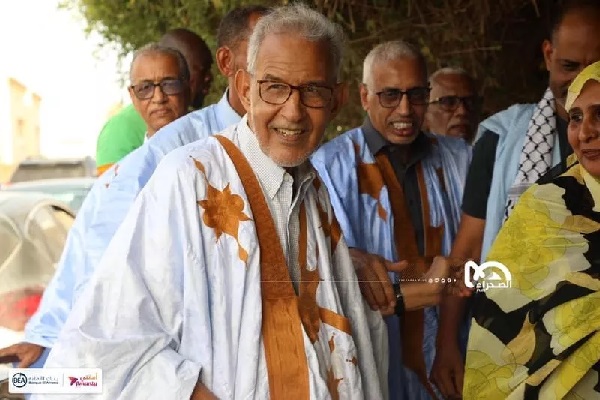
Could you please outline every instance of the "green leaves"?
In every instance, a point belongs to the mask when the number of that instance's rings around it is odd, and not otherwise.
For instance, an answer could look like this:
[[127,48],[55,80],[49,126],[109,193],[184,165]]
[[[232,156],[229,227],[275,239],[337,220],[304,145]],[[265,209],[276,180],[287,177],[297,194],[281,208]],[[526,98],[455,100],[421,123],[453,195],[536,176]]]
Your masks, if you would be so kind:
[[[349,39],[349,47],[344,66],[344,75],[351,84],[350,101],[331,126],[330,136],[338,134],[338,126],[344,130],[361,123],[364,115],[359,101],[357,86],[361,79],[362,60],[372,46],[382,41],[401,38],[419,45],[429,63],[430,71],[446,65],[461,66],[480,80],[485,98],[484,112],[491,113],[517,102],[537,100],[547,83],[545,75],[539,71],[541,56],[539,47],[545,31],[545,19],[549,14],[549,7],[556,1],[537,2],[533,0],[312,0],[315,7],[346,29]],[[131,50],[158,39],[166,29],[178,27],[188,28],[200,34],[214,51],[216,33],[221,17],[234,6],[257,3],[250,0],[63,0],[61,7],[78,10],[88,22],[87,29],[99,32],[107,43],[117,43],[125,56]],[[217,101],[226,85],[225,79],[216,79],[207,101]],[[269,0],[260,2],[269,5],[286,4],[288,0]],[[217,78],[218,72],[215,66],[213,73]]]

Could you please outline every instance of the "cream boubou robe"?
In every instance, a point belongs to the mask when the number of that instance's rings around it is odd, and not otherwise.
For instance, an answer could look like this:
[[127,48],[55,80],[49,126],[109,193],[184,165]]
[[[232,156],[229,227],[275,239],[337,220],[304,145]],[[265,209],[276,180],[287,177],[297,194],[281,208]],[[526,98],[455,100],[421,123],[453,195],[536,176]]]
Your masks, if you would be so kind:
[[86,292],[75,306],[45,366],[102,368],[104,384],[102,399],[189,399],[198,378],[220,399],[387,399],[387,332],[381,316],[368,308],[362,299],[347,248],[334,217],[325,187],[316,178],[301,196],[299,252],[300,276],[299,295],[294,291],[263,191],[250,166],[240,150],[240,135],[251,133],[245,119],[220,135],[201,140],[174,151],[166,156],[142,192],[108,248]]

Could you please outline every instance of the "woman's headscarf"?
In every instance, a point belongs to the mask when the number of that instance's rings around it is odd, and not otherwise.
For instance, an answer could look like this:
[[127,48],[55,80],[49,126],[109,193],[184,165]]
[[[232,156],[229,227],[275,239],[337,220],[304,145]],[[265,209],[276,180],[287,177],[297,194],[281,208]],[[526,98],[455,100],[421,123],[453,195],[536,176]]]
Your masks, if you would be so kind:
[[565,108],[568,112],[570,110],[574,102],[579,96],[585,84],[590,80],[595,80],[600,82],[600,60],[588,66],[580,72],[571,84],[568,90],[567,100],[566,101]]

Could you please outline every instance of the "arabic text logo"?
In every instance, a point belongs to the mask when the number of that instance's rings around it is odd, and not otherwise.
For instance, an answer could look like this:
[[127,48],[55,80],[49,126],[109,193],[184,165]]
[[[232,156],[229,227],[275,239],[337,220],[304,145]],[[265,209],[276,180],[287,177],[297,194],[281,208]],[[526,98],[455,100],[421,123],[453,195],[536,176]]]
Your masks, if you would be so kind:
[[[488,261],[480,265],[472,261],[468,261],[465,265],[464,281],[467,288],[475,288],[479,292],[483,292],[491,288],[510,288],[512,277],[510,272],[504,264],[496,261]],[[471,271],[474,271],[473,275],[471,277]]]
[[82,377],[74,377],[70,376],[68,377],[70,381],[69,386],[98,386],[98,378],[97,374],[89,374]]

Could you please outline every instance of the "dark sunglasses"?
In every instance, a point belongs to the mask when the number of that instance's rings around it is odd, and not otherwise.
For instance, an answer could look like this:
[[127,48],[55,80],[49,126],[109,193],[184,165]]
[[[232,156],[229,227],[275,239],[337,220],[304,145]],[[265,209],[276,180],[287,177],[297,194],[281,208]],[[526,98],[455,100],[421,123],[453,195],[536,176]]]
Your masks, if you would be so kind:
[[137,98],[141,100],[144,100],[152,98],[156,87],[159,87],[162,92],[167,96],[180,94],[183,90],[183,82],[179,79],[164,79],[159,82],[143,81],[137,84],[130,86],[134,93]]
[[426,87],[414,87],[405,91],[395,88],[388,88],[375,93],[379,98],[381,106],[385,108],[396,108],[400,103],[404,95],[406,95],[408,100],[411,105],[427,105],[430,88]]

